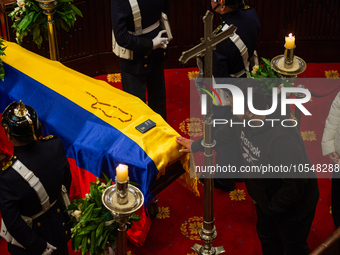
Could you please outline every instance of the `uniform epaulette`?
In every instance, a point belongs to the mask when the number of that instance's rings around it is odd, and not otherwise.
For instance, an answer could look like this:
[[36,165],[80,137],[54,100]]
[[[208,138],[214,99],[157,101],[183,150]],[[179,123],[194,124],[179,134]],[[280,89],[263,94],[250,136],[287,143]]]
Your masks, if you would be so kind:
[[18,157],[15,156],[11,157],[9,161],[2,167],[2,171],[4,171],[8,169],[17,159],[17,158]]
[[51,139],[56,138],[56,137],[52,135],[47,135],[49,136],[39,138],[39,140],[46,141]]
[[219,33],[221,29],[222,29],[225,24],[225,21],[223,21],[223,26],[222,24],[217,27],[213,32],[215,34]]

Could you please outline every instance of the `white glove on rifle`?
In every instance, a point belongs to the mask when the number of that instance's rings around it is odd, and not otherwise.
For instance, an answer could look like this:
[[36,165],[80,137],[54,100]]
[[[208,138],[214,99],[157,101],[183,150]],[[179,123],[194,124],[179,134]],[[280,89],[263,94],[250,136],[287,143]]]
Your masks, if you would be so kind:
[[153,49],[161,48],[166,49],[167,47],[168,42],[169,42],[168,38],[164,37],[162,37],[162,34],[166,33],[166,30],[163,30],[159,32],[157,36],[153,39],[152,38],[153,45]]
[[56,251],[57,249],[57,248],[48,243],[47,242],[47,247],[43,253],[41,254],[44,255],[51,255],[55,249]]

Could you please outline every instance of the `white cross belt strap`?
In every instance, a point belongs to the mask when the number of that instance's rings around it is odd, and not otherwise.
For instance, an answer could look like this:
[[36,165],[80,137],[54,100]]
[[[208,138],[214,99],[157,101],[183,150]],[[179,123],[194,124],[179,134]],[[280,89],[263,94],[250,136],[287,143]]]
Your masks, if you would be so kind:
[[[240,36],[235,33],[234,34],[232,37],[230,37],[231,40],[236,46],[239,50],[244,62],[245,69],[249,71],[249,64],[248,57],[249,59],[248,49],[240,37]],[[229,26],[228,24],[225,24],[222,29],[222,31],[228,30]]]
[[146,34],[154,30],[159,26],[160,26],[160,21],[157,21],[157,22],[150,26],[144,29],[138,30],[138,34],[136,29],[136,32],[127,31],[131,34],[135,35],[139,35]]
[[35,191],[39,198],[43,211],[47,211],[51,206],[50,204],[49,197],[44,187],[40,181],[38,177],[36,177],[32,171],[31,171],[24,165],[18,160],[16,160],[12,167],[15,170],[24,178]]
[[135,35],[141,35],[142,33],[142,18],[140,13],[140,9],[137,0],[129,0],[130,5],[132,10],[132,12],[134,19],[135,31]]
[[[32,224],[33,220],[37,218],[43,214],[48,210],[55,204],[57,200],[50,204],[49,197],[44,187],[40,181],[38,177],[36,177],[32,171],[31,171],[17,159],[11,167],[16,171],[24,178],[35,191],[39,198],[43,210],[36,214],[30,217],[21,215],[23,219],[28,225],[28,226],[32,228]],[[8,231],[2,218],[1,225],[0,236],[4,238],[8,242],[19,247],[24,248],[20,243],[16,241]]]

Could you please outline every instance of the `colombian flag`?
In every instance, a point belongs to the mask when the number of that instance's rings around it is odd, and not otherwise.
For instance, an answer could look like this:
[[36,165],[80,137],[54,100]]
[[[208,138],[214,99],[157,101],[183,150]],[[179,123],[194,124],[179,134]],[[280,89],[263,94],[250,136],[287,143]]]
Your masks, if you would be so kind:
[[[186,173],[185,179],[187,185],[191,187],[194,192],[198,193],[195,180],[189,178],[189,156],[179,153],[179,145],[174,141],[178,133],[138,98],[114,88],[105,82],[96,80],[68,68],[56,61],[52,61],[29,51],[14,43],[6,42],[6,55],[2,58],[5,69],[5,81],[0,83],[0,109],[1,113],[10,102],[21,100],[36,110],[43,127],[43,135],[55,135],[62,139],[68,159],[75,160],[76,165],[98,177],[102,177],[101,173],[103,172],[114,180],[116,174],[115,170],[119,163],[128,165],[130,181],[138,183],[147,204],[153,199],[149,188],[158,176],[164,174],[167,167],[180,159]],[[135,127],[149,119],[156,123],[155,127],[144,133],[139,132]]]

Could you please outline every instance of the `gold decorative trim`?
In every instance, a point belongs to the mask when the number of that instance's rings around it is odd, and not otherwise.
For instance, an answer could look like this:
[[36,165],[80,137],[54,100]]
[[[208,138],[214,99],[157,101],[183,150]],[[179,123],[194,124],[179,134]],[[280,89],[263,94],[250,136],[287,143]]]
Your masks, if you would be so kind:
[[[99,102],[99,101],[96,96],[95,96],[88,92],[85,92],[89,95],[97,101],[97,102],[92,104],[91,107],[91,108],[101,110],[106,117],[111,118],[115,118],[119,120],[124,123],[124,122],[128,122],[132,120],[133,115],[124,111],[116,106],[110,104]],[[112,107],[118,110],[122,113],[126,115],[129,115],[130,118],[126,120],[124,120],[118,117],[111,115],[107,114],[102,108],[96,106],[97,104],[105,106]]]

